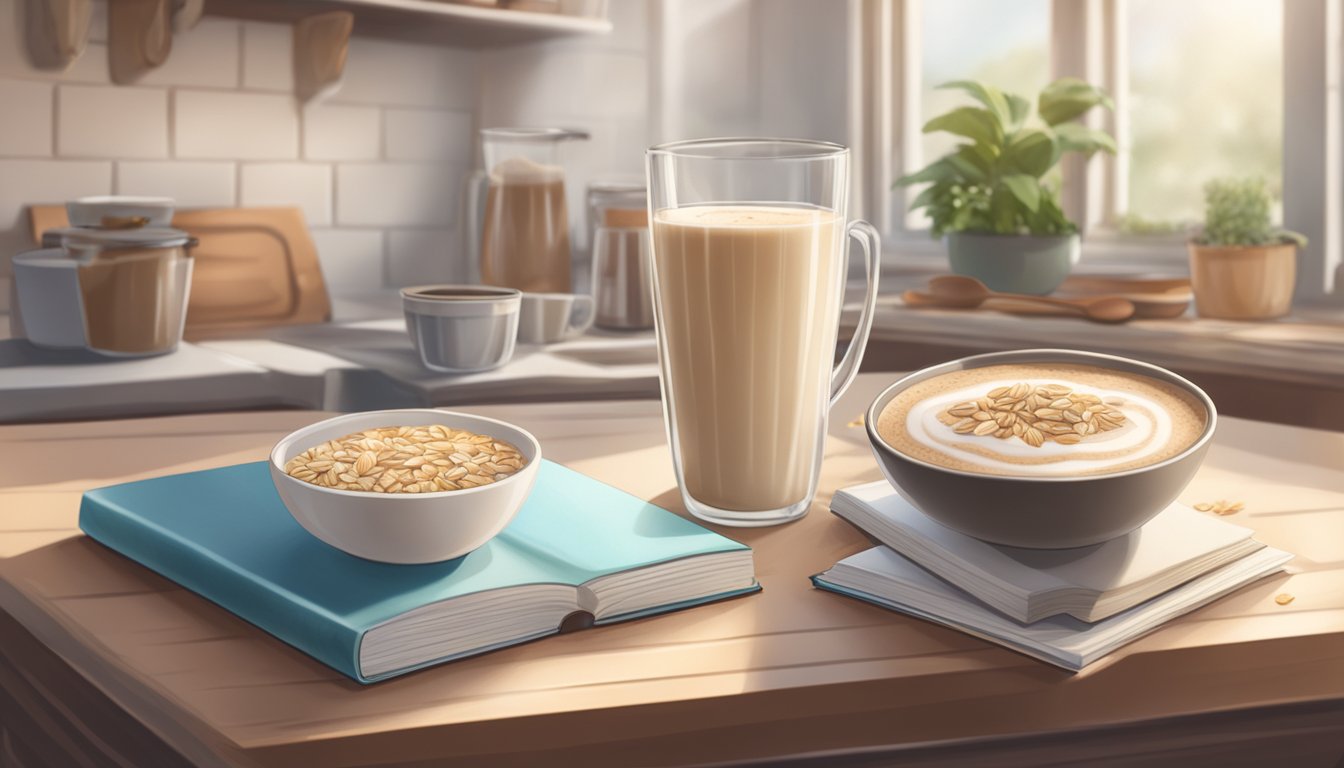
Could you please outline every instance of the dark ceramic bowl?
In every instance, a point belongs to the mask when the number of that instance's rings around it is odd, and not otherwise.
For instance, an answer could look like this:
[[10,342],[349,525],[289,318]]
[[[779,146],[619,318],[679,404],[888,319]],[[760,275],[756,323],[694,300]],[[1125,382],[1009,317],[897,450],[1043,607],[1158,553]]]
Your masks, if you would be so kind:
[[[945,526],[988,542],[1026,548],[1053,549],[1081,547],[1100,543],[1133,531],[1171,504],[1188,484],[1203,461],[1216,427],[1216,408],[1207,394],[1189,381],[1163,368],[1121,357],[1058,349],[1034,349],[972,356],[918,371],[895,382],[876,398],[866,414],[867,434],[884,476],[908,502]],[[1004,364],[1084,364],[1138,374],[1177,386],[1192,395],[1207,411],[1205,430],[1194,443],[1178,455],[1144,467],[1114,473],[1073,477],[1018,477],[981,474],[945,468],[913,458],[892,448],[877,434],[878,417],[889,402],[911,385],[952,371]]]

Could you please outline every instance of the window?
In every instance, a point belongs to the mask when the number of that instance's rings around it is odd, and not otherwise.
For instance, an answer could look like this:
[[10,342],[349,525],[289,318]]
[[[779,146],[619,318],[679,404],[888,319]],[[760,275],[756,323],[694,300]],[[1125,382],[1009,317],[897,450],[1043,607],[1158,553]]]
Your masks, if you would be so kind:
[[1257,0],[1127,0],[1123,22],[1128,36],[1122,55],[1127,66],[1128,92],[1122,119],[1128,122],[1129,145],[1117,171],[1126,175],[1117,224],[1120,228],[1177,225],[1200,220],[1203,212],[1202,185],[1212,177],[1257,176],[1268,178],[1273,189],[1281,189],[1283,104],[1282,7],[1278,2]]
[[[951,81],[970,79],[988,83],[1006,91],[1031,97],[1049,81],[1049,36],[1050,0],[1021,0],[1011,3],[987,3],[982,0],[939,0],[924,5],[920,22],[921,81],[920,114],[926,118],[942,113],[966,101],[965,93],[959,91],[939,90],[938,86]],[[944,154],[956,144],[956,138],[944,133],[923,135],[920,162],[924,163]]]
[[861,41],[852,60],[853,143],[858,157],[856,199],[902,257],[941,256],[942,248],[927,237],[927,219],[906,211],[917,190],[891,189],[892,180],[922,167],[957,141],[951,136],[922,136],[921,125],[965,96],[934,90],[934,86],[952,79],[977,79],[1029,96],[1054,77],[1076,76],[1105,87],[1116,100],[1115,114],[1090,114],[1088,123],[1113,133],[1119,146],[1118,156],[1062,164],[1062,199],[1066,213],[1085,231],[1084,254],[1088,261],[1182,269],[1186,226],[1202,217],[1204,183],[1221,176],[1263,176],[1283,192],[1282,223],[1312,239],[1299,258],[1298,299],[1321,299],[1331,293],[1344,234],[1344,3],[1338,0],[974,0],[858,0],[850,31]]

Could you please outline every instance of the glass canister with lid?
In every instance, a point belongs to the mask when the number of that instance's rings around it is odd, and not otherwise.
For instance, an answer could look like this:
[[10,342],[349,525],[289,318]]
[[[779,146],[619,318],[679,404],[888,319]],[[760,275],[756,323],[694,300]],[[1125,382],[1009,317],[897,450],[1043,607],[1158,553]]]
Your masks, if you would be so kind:
[[595,305],[594,325],[609,330],[642,330],[652,328],[654,323],[652,298],[650,233],[648,222],[646,186],[640,183],[614,182],[595,182],[588,187],[588,208],[592,250],[592,288]]

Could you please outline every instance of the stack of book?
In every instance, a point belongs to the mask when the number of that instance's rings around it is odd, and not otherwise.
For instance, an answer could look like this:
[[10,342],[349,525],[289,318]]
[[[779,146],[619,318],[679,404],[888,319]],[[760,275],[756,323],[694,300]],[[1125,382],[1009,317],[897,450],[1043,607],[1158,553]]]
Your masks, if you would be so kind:
[[1092,547],[1064,550],[1030,550],[990,544],[951,530],[920,513],[883,481],[838,491],[831,505],[834,512],[885,544],[853,555],[813,578],[815,585],[967,632],[1075,672],[1164,623],[1283,568],[1292,555],[1254,541],[1252,531],[1175,503],[1133,533]]

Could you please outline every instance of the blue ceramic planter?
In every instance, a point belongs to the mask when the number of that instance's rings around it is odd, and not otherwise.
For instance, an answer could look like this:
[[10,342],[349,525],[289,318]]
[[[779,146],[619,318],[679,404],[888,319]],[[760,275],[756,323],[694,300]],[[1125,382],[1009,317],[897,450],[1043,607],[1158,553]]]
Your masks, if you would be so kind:
[[1050,294],[1066,279],[1080,255],[1080,237],[1076,234],[1054,236],[1000,235],[953,232],[946,237],[950,265],[953,273],[977,278],[994,291],[1040,295]]

